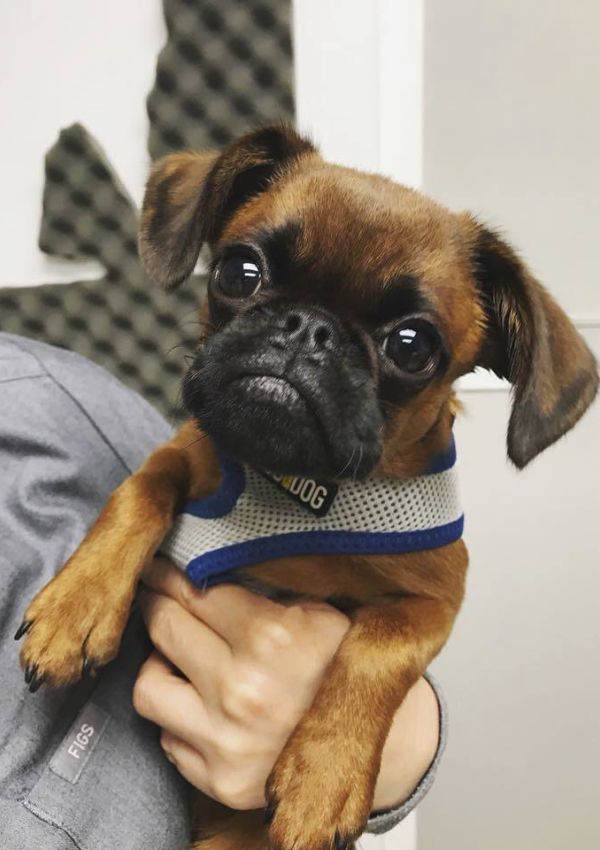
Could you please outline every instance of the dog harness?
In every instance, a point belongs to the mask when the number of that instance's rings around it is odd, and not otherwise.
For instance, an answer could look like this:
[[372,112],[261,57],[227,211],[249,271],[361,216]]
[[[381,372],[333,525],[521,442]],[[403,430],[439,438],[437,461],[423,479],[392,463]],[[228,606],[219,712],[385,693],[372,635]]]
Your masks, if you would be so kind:
[[218,490],[203,499],[188,501],[161,546],[161,551],[183,570],[195,585],[205,587],[235,579],[230,573],[238,568],[286,556],[331,554],[336,555],[399,554],[440,547],[461,538],[463,519],[457,489],[455,445],[453,441],[447,452],[435,458],[426,473],[403,481],[389,478],[345,481],[335,484],[299,477],[264,474],[224,456],[220,457],[222,480]]

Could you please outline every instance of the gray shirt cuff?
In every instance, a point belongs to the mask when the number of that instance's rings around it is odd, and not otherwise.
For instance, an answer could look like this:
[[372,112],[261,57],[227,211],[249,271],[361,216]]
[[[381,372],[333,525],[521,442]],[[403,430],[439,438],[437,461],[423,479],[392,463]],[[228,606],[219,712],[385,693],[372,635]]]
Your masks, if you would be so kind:
[[439,708],[439,739],[436,753],[428,769],[408,799],[396,808],[373,814],[367,823],[366,832],[376,834],[384,833],[390,830],[405,818],[421,801],[426,795],[434,782],[439,764],[446,745],[448,730],[448,710],[443,694],[439,685],[430,674],[426,672],[425,677],[431,686],[436,696]]

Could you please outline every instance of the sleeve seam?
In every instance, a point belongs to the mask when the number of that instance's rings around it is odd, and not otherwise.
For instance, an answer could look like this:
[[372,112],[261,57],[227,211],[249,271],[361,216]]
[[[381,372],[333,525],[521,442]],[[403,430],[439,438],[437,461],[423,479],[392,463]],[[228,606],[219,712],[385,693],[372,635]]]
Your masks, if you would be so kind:
[[21,801],[23,807],[40,820],[50,826],[60,830],[72,843],[77,850],[82,850],[81,845],[63,824],[59,823],[46,812],[33,804],[29,800]]
[[38,372],[40,373],[20,375],[15,377],[5,378],[0,378],[0,385],[15,382],[49,377],[47,372]]

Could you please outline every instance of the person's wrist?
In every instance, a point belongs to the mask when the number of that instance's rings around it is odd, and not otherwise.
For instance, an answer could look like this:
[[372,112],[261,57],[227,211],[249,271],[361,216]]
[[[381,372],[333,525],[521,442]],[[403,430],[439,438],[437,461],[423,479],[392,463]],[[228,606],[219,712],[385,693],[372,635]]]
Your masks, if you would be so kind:
[[376,786],[372,811],[378,812],[396,808],[409,798],[427,771],[435,756],[439,743],[439,707],[436,695],[426,679],[421,678],[408,693],[402,705],[396,714],[383,750],[381,767]]

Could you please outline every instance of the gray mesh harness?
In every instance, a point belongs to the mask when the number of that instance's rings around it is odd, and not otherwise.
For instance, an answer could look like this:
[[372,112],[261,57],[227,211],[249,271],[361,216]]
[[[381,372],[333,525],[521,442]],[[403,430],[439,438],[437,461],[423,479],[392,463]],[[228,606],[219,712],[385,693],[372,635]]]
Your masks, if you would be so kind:
[[463,516],[458,498],[455,449],[453,443],[445,454],[436,458],[426,473],[407,480],[386,479],[348,480],[338,485],[299,477],[274,477],[240,465],[228,458],[221,457],[222,483],[218,490],[204,499],[187,502],[160,550],[177,564],[195,584],[205,587],[224,581],[236,581],[230,573],[238,568],[286,556],[328,554],[395,554],[438,548],[462,537]]

